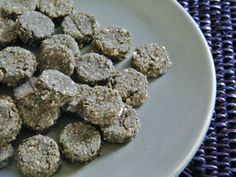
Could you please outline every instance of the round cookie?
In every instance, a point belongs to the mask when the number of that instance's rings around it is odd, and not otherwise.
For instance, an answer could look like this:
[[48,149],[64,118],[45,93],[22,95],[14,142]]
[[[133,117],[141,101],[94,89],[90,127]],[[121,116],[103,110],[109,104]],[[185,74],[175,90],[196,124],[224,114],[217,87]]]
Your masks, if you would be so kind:
[[92,92],[92,88],[87,85],[79,85],[78,83],[77,87],[77,91],[75,96],[71,98],[70,99],[63,107],[63,111],[69,113],[75,113],[80,115],[81,111],[80,105],[79,103],[84,99],[89,96],[91,96]]
[[59,20],[68,15],[72,14],[74,11],[75,10],[74,5],[72,0],[38,0],[38,6],[37,6],[39,11],[43,13],[49,17],[53,19],[55,19]]
[[40,135],[36,135],[36,136],[31,137],[24,140],[22,144],[20,144],[17,150],[16,155],[17,166],[20,171],[24,176],[31,177],[49,177],[56,173],[56,172],[59,168],[61,164],[61,159],[59,150],[58,146],[54,140],[48,137]]
[[25,80],[29,79],[33,75],[35,71],[37,66],[36,57],[29,51],[25,49],[18,47],[9,47],[7,48],[6,48],[0,52],[0,73],[2,73],[0,77],[0,82],[7,84],[9,86],[15,86]]
[[37,83],[37,78],[31,78],[30,80],[21,85],[14,89],[14,95],[19,112],[23,121],[23,125],[27,127],[36,132],[45,132],[56,123],[57,120],[60,116],[60,109],[56,104],[52,95],[50,95],[50,92],[45,90],[39,91],[35,86],[36,81]]
[[127,68],[129,69],[125,69],[117,73],[117,74],[114,78],[110,79],[110,81],[109,85],[114,89],[118,91],[122,98],[124,102],[132,106],[138,106],[142,104],[147,101],[148,97],[148,82],[146,76],[145,76],[141,73],[131,68]]
[[124,60],[130,51],[131,45],[131,37],[130,33],[126,30],[120,27],[116,27],[111,26],[102,29],[96,33],[94,40],[94,47],[95,51],[99,52],[99,53],[103,54],[109,58],[117,60]]
[[87,54],[86,54],[77,58],[75,62],[76,62],[75,73],[76,76],[79,81],[79,82],[93,86],[96,85],[105,84],[109,78],[113,77],[116,73],[115,69],[111,60],[104,56],[96,53],[89,53]]
[[71,50],[74,56],[76,56],[80,55],[80,51],[77,43],[70,35],[62,34],[56,34],[58,35],[54,35],[47,39],[43,41],[42,41],[41,45],[41,49],[44,50],[48,48],[53,48],[55,46],[64,46]]
[[140,129],[141,128],[141,124],[139,119],[138,116],[137,111],[130,106],[128,105],[126,105],[123,111],[121,116],[116,120],[115,121],[112,125],[104,127],[101,127],[102,134],[105,141],[113,143],[126,143],[132,141]]
[[69,99],[77,94],[77,85],[69,76],[65,75],[59,71],[57,70],[45,70],[40,76],[36,83],[38,89],[41,90],[51,93],[50,94],[49,98],[50,96],[54,101],[55,105],[59,106],[63,106]]
[[0,47],[5,46],[8,44],[15,42],[18,36],[18,35],[15,29],[16,28],[16,24],[13,20],[2,18],[0,15]]
[[0,97],[0,147],[2,147],[14,140],[20,131],[21,129],[21,119],[19,115],[15,105],[10,97]]
[[91,15],[84,13],[75,13],[65,17],[65,18],[62,23],[62,28],[65,34],[69,34],[70,35],[74,38],[76,39],[76,41],[82,45],[82,44],[86,44],[92,41],[96,32],[98,29],[99,25],[96,19],[93,15]]
[[3,147],[0,147],[0,169],[1,169],[7,166],[10,160],[13,156],[14,150],[11,144],[9,144]]
[[89,96],[83,100],[82,100],[80,104],[81,108],[81,115],[83,119],[97,125],[109,125],[113,123],[122,113],[124,104],[123,104],[121,96],[116,91],[109,88],[100,86],[97,86],[93,88],[91,96]]
[[63,45],[59,45],[57,46],[48,47],[44,49],[43,49],[40,55],[37,60],[39,69],[42,72],[44,70],[50,69],[57,70],[69,76],[73,74],[75,66],[74,56],[72,50],[71,50],[67,47]]
[[38,44],[40,42],[48,37],[50,37],[55,31],[54,27],[55,28],[54,24],[50,18],[44,15],[39,12],[33,11],[35,12],[27,12],[20,16],[19,16],[17,24],[19,38],[23,41],[22,42],[34,45]]
[[62,131],[59,138],[59,142],[60,148],[64,156],[69,160],[74,163],[82,162],[88,162],[92,160],[98,155],[101,145],[101,138],[98,130],[94,127],[93,126],[80,123],[71,123],[66,126]]
[[11,16],[15,17],[29,11],[33,11],[37,8],[36,7],[38,0],[5,0],[3,3],[2,8],[1,6],[2,14],[5,16]]
[[[60,108],[58,107],[53,107],[49,104],[45,104],[43,101],[39,103],[37,103],[37,97],[36,95],[33,99],[32,97],[27,99],[28,103],[21,104],[23,105],[18,104],[18,108],[21,115],[23,121],[23,125],[35,132],[38,133],[46,133],[52,127],[56,124],[56,122],[60,116]],[[22,103],[22,102],[23,101],[19,102]]]
[[136,48],[131,58],[131,63],[134,68],[142,73],[148,77],[158,77],[166,73],[172,64],[172,62],[171,62],[167,51],[166,48],[155,43],[150,43],[152,44],[147,44]]

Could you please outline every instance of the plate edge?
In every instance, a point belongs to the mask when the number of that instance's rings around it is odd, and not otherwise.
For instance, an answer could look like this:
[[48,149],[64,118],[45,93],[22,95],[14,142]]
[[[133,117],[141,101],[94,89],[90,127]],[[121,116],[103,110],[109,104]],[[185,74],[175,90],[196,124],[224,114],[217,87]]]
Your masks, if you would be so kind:
[[211,67],[211,75],[212,81],[211,86],[212,86],[211,90],[212,90],[210,97],[210,103],[209,108],[210,108],[207,114],[207,118],[205,122],[204,126],[200,135],[195,144],[193,148],[186,156],[182,163],[177,167],[175,171],[172,172],[171,177],[177,176],[181,175],[180,174],[186,167],[192,159],[196,153],[203,141],[206,135],[210,125],[213,114],[214,108],[215,108],[216,94],[217,89],[216,88],[216,77],[214,61],[208,44],[201,30],[198,25],[191,16],[177,0],[173,0],[172,2],[174,3],[177,9],[181,11],[181,12],[192,24],[195,27],[196,31],[201,38],[202,43],[205,48],[205,52],[206,52],[209,58],[209,64]]

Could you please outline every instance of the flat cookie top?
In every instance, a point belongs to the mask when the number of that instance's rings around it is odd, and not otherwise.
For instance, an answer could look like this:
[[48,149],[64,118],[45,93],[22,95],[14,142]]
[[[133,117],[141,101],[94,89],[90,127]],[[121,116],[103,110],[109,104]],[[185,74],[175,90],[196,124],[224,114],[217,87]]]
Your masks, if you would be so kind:
[[37,80],[37,85],[40,85],[53,91],[61,93],[63,95],[73,96],[76,95],[77,87],[77,85],[69,76],[65,75],[59,71],[55,70],[45,70],[43,72],[39,78],[38,82]]
[[85,83],[89,85],[93,85],[105,82],[110,78],[114,76],[116,72],[114,67],[112,61],[106,57],[102,55],[100,55],[96,53],[89,53],[87,54],[86,54],[77,58],[76,61],[76,71],[75,71],[77,78],[80,82]]
[[54,33],[55,29],[53,28],[55,27],[54,24],[50,18],[44,15],[39,12],[33,11],[35,12],[27,12],[20,16],[19,17],[18,23],[20,24],[20,28],[22,28],[26,30],[30,33],[35,37],[39,39],[43,39],[50,36]]
[[36,7],[38,0],[5,0],[3,3],[2,8],[4,16],[5,15],[20,15],[26,12],[30,11],[34,11],[36,8]]
[[93,88],[92,94],[93,95],[86,98],[81,102],[82,104],[82,117],[86,120],[91,122],[95,124],[102,125],[112,124],[116,118],[117,118],[122,114],[123,108],[123,104],[121,96],[115,91],[109,88],[100,86],[97,86]]
[[0,52],[0,70],[3,70],[4,75],[2,81],[2,82],[6,83],[10,86],[13,86],[17,84],[17,82],[22,80],[23,79],[27,79],[31,77],[35,71],[37,66],[36,57],[29,51],[25,49],[18,47],[8,47],[6,48]]
[[95,34],[98,29],[99,25],[96,19],[93,15],[91,15],[84,13],[75,13],[65,17],[65,18],[62,23],[62,26],[64,33],[68,34],[75,38],[79,43],[86,43],[92,40]]
[[62,150],[68,158],[73,161],[78,161],[85,162],[92,159],[97,153],[100,148],[101,144],[101,140],[99,131],[91,125],[87,125],[80,123],[72,123],[74,124],[69,124],[65,127],[60,135],[60,140],[59,140],[61,147],[62,145]]
[[54,140],[48,137],[40,135],[36,135],[36,136],[31,137],[24,140],[22,144],[18,146],[16,160],[17,158],[17,165],[24,173],[31,174],[36,176],[42,176],[42,174],[45,174],[45,176],[49,176],[46,174],[53,174],[56,168],[57,169],[58,168],[61,162],[60,154],[58,146]]
[[65,46],[72,51],[74,56],[79,55],[80,53],[79,48],[77,43],[70,35],[62,34],[56,34],[58,35],[54,35],[47,39],[43,41],[42,40],[41,46],[42,50],[49,48],[53,48],[55,46]]
[[145,102],[148,98],[148,82],[146,77],[141,73],[131,68],[127,68],[117,73],[117,75],[113,78],[111,80],[110,84],[113,89],[117,90],[122,97],[124,102],[125,102],[130,105],[135,106],[137,106]]
[[138,117],[137,111],[130,106],[129,105],[125,105],[124,109],[121,116],[117,119],[115,121],[112,125],[103,127],[101,129],[103,133],[103,137],[106,141],[114,143],[125,143],[131,141],[135,136],[140,129],[141,125],[140,121]]
[[167,51],[165,47],[155,43],[150,43],[152,44],[147,44],[136,48],[132,56],[131,61],[132,64],[134,68],[141,72],[148,77],[157,77],[166,73],[172,64],[172,62],[171,62]]
[[107,56],[113,58],[119,57],[116,59],[120,59],[123,58],[129,53],[131,46],[131,37],[129,32],[123,28],[119,27],[109,26],[110,27],[103,28],[98,31],[95,37],[94,41],[95,49]]
[[72,0],[39,0],[38,7],[39,11],[54,19],[55,18],[63,17],[72,14],[74,12],[75,8]]

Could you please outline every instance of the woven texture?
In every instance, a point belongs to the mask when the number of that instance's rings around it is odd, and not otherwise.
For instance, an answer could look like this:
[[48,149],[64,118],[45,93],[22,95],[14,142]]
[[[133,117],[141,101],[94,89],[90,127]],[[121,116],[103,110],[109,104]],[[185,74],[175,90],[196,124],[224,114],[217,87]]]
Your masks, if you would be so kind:
[[236,60],[236,0],[179,0],[180,4],[187,10],[200,27],[205,36],[213,55],[217,76],[217,96],[215,109],[211,124],[205,139],[197,153],[188,166],[180,176],[214,176],[225,177],[236,176],[236,75],[235,77]]

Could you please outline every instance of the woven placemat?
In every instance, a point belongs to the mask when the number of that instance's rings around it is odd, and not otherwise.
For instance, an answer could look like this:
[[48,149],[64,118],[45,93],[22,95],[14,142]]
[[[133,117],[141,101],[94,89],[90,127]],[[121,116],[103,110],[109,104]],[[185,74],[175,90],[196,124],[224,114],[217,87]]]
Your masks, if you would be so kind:
[[178,0],[183,7],[188,11],[200,27],[206,38],[213,55],[217,76],[217,94],[215,110],[210,127],[203,143],[193,159],[181,175],[182,176],[214,176],[225,177],[236,176],[236,75],[235,77],[236,68],[236,0]]

